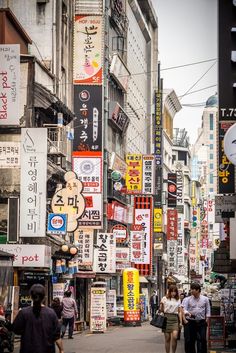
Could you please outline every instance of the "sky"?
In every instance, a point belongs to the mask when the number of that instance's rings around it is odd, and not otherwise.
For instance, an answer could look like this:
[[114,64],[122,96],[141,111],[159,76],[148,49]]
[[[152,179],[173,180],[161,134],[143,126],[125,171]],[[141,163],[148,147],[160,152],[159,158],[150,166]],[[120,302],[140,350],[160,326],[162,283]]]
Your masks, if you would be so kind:
[[[191,104],[200,103],[204,104],[210,96],[215,94],[217,90],[217,64],[216,60],[203,63],[170,70],[164,70],[167,68],[209,60],[217,58],[217,0],[152,0],[158,19],[158,40],[159,60],[161,64],[161,76],[163,80],[164,89],[170,88],[174,89],[182,104]],[[174,127],[185,128],[188,132],[191,144],[195,143],[198,133],[198,129],[201,125],[201,122],[204,106],[198,107],[189,107],[183,106],[180,112],[175,115],[174,122]],[[181,98],[194,84],[194,86],[188,93],[214,85],[215,86],[192,94],[188,94]]]

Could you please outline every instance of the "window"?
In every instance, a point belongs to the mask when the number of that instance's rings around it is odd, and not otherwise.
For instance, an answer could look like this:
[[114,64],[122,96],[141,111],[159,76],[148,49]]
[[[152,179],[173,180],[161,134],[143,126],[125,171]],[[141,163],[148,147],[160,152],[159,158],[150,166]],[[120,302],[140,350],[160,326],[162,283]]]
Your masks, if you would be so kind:
[[210,169],[213,169],[214,168],[214,164],[212,163],[210,163]]
[[213,190],[215,189],[211,188],[209,190],[210,193],[213,193],[215,191]]
[[213,134],[210,134],[209,139],[211,140],[215,139],[214,138]]
[[212,113],[211,115],[210,113],[210,130],[213,130],[214,128],[214,123],[213,118],[214,118]]
[[214,175],[210,174],[209,179],[210,184],[213,184],[213,176]]
[[214,156],[211,152],[210,157],[210,159],[214,159]]
[[213,150],[213,144],[210,144],[210,150]]

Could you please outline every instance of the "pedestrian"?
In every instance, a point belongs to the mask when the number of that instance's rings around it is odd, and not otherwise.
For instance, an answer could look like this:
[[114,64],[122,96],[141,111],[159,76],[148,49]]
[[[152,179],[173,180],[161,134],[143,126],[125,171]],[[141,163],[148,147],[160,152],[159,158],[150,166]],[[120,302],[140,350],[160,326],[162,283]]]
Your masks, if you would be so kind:
[[52,302],[51,307],[55,312],[58,318],[58,319],[60,323],[62,318],[63,304],[59,301],[61,300],[57,297],[55,297]]
[[75,318],[78,316],[78,311],[77,306],[75,301],[71,296],[72,292],[68,290],[64,293],[64,297],[62,301],[63,308],[62,313],[62,319],[61,338],[65,337],[64,336],[66,331],[67,325],[69,325],[69,332],[68,337],[69,339],[73,339],[73,334]]
[[158,299],[157,292],[158,291],[154,290],[150,298],[150,309],[152,318],[154,318],[156,312],[158,307]]
[[165,347],[166,353],[170,353],[170,347],[172,347],[172,353],[176,353],[177,344],[177,340],[179,328],[182,326],[182,310],[178,292],[176,285],[170,285],[167,292],[166,296],[163,297],[160,304],[160,311],[163,312],[167,320],[166,328],[163,330],[165,338]]
[[197,345],[197,353],[207,353],[207,319],[211,314],[209,299],[205,296],[201,295],[201,287],[199,283],[192,283],[190,287],[191,292],[191,296],[184,299],[182,303],[184,313],[183,320],[184,326],[185,348],[185,353],[196,353],[195,345]]
[[29,291],[34,305],[23,308],[19,312],[14,321],[12,329],[14,333],[21,336],[20,353],[55,353],[55,342],[60,353],[64,353],[62,342],[60,336],[60,329],[57,317],[53,310],[43,305],[43,302],[45,298],[45,288],[40,284],[34,284]]
[[[185,296],[185,292],[181,292],[183,293],[180,293],[179,298],[180,296],[180,301],[182,304],[182,302],[186,295]],[[180,340],[181,336],[181,334],[182,326],[180,325],[178,333],[178,338],[176,339]]]

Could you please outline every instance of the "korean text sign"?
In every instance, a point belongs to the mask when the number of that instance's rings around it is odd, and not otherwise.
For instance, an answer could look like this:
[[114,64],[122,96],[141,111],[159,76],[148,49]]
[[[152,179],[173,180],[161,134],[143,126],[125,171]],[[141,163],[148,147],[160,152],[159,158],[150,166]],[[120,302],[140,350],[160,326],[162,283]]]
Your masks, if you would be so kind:
[[20,44],[1,44],[0,47],[0,125],[19,125],[19,96],[20,74]]
[[142,154],[127,154],[126,157],[127,170],[126,177],[126,181],[127,193],[130,194],[141,194],[142,192]]
[[144,243],[143,252],[144,252],[143,257],[143,261],[138,263],[146,264],[150,264],[151,262],[151,221],[152,223],[151,214],[151,210],[149,209],[135,209],[134,212],[134,223],[137,225],[142,225],[143,230],[144,234],[143,245]]
[[46,212],[46,189],[47,167],[47,128],[23,128],[21,131],[21,176],[20,203],[21,207],[20,218],[20,237],[41,237],[45,236]]
[[106,288],[95,287],[91,287],[91,295],[90,326],[90,331],[93,332],[102,332],[106,331],[106,321],[107,317],[106,302]]
[[94,241],[93,236],[94,238],[94,233],[93,229],[77,229],[74,233],[74,242],[78,249],[77,258],[78,256],[78,263],[79,265],[88,266],[92,266],[93,264],[93,245]]
[[74,25],[74,84],[101,85],[102,83],[102,69],[103,47],[102,43],[103,27],[103,16],[81,15],[76,15]]
[[124,304],[124,321],[130,322],[135,321],[140,321],[140,313],[139,292],[139,271],[136,269],[132,268],[128,268],[123,271],[123,282]]
[[177,240],[178,234],[178,214],[177,210],[168,209],[167,212],[167,240]]
[[116,271],[116,241],[114,236],[113,233],[98,233],[97,236],[97,243],[94,249],[94,272],[101,273],[115,273]]

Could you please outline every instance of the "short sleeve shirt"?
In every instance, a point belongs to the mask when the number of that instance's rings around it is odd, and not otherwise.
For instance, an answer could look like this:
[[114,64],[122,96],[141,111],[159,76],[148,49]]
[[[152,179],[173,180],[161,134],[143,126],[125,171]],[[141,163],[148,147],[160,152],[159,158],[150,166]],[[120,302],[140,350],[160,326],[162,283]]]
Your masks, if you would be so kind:
[[176,300],[175,298],[168,299],[167,297],[163,297],[161,301],[164,307],[164,313],[177,314],[178,314],[178,311],[181,304],[180,300]]

